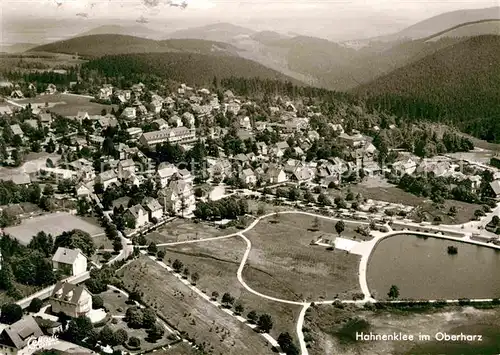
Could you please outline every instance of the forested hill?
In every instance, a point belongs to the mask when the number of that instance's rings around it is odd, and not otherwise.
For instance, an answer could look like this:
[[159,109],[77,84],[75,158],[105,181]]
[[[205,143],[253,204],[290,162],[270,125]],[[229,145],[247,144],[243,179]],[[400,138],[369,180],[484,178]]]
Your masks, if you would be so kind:
[[234,77],[278,80],[296,85],[303,85],[303,83],[255,62],[238,57],[228,56],[218,56],[188,53],[147,53],[141,54],[120,55],[106,56],[92,60],[84,64],[84,68],[97,70],[106,76],[117,78],[122,77],[131,80],[135,78],[140,79],[146,75],[152,75],[191,85],[206,85],[211,84],[214,77],[221,79]]
[[398,69],[365,85],[358,87],[354,92],[367,99],[369,107],[380,110],[385,110],[410,119],[424,119],[439,122],[454,124],[462,130],[475,136],[489,141],[500,142],[500,36],[491,35],[475,37],[443,49],[416,62]]
[[44,52],[76,54],[87,57],[98,57],[108,55],[139,53],[178,52],[189,52],[205,54],[230,55],[237,55],[237,49],[230,44],[211,41],[192,39],[185,39],[155,40],[126,35],[114,34],[99,34],[97,35],[92,35],[77,37],[40,46],[31,49],[30,52]]

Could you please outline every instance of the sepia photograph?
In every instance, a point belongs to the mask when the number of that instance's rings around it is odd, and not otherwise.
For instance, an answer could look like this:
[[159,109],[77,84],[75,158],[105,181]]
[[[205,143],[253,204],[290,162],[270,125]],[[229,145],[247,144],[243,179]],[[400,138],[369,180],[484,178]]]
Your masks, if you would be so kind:
[[500,0],[0,0],[0,355],[371,355],[500,355]]

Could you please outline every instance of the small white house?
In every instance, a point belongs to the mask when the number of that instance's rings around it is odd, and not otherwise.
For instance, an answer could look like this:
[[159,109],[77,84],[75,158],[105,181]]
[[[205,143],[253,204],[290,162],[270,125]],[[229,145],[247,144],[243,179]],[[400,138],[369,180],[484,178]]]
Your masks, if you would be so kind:
[[82,253],[79,249],[70,249],[62,247],[59,247],[54,255],[52,259],[53,268],[59,270],[63,271],[66,275],[78,275],[83,273],[87,271],[87,259]]
[[92,296],[85,286],[77,285],[66,282],[60,281],[55,285],[49,301],[51,306],[51,311],[55,314],[62,313],[70,317],[76,318],[82,316],[87,316],[92,309]]

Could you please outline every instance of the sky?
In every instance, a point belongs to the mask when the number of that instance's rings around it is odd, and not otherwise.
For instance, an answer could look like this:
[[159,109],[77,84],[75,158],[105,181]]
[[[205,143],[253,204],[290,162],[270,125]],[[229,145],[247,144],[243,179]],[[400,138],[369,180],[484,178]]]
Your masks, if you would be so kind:
[[[451,1],[413,0],[409,1],[381,0],[251,0],[185,0],[188,6],[184,9],[169,5],[169,1],[179,4],[184,0],[1,0],[0,19],[3,24],[13,19],[20,18],[69,19],[74,19],[79,14],[80,19],[107,20],[128,20],[135,21],[141,15],[150,21],[149,26],[156,26],[169,20],[175,22],[175,27],[191,27],[197,24],[201,25],[220,21],[249,26],[258,30],[272,29],[283,32],[292,32],[313,35],[324,32],[326,37],[335,37],[349,39],[395,32],[424,19],[445,12],[461,9],[481,8],[498,6],[498,0],[471,0]],[[7,31],[6,25],[1,25],[3,31]]]

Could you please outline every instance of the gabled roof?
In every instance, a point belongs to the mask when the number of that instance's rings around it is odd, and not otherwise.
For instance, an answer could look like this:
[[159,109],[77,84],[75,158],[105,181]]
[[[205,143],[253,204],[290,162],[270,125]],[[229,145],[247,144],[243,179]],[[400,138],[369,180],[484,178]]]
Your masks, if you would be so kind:
[[43,335],[42,331],[32,316],[25,316],[20,320],[11,325],[3,330],[2,334],[2,338],[7,342],[12,343],[7,345],[13,346],[19,350],[23,348],[27,345],[28,341],[32,337],[37,338]]
[[490,186],[493,190],[496,195],[500,195],[500,180],[496,180],[491,182],[490,181]]
[[162,207],[156,199],[152,197],[148,197],[144,199],[143,204],[146,210],[151,211],[149,212],[154,212],[162,209]]
[[86,286],[72,284],[72,283],[62,281],[58,281],[55,286],[52,292],[51,297],[59,300],[65,302],[75,305],[77,305],[84,291],[88,292],[85,287]]
[[157,173],[160,178],[167,178],[172,177],[176,172],[177,174],[177,168],[172,164],[170,165],[159,169]]
[[142,214],[146,214],[146,212],[143,207],[139,204],[137,204],[127,209],[127,211],[128,211],[132,214],[134,218],[139,218],[140,213],[142,210]]
[[14,135],[23,135],[24,133],[21,128],[19,124],[14,124],[9,127]]
[[54,255],[52,259],[52,261],[65,264],[74,264],[80,254],[83,255],[80,249],[72,249],[61,247],[59,247]]

